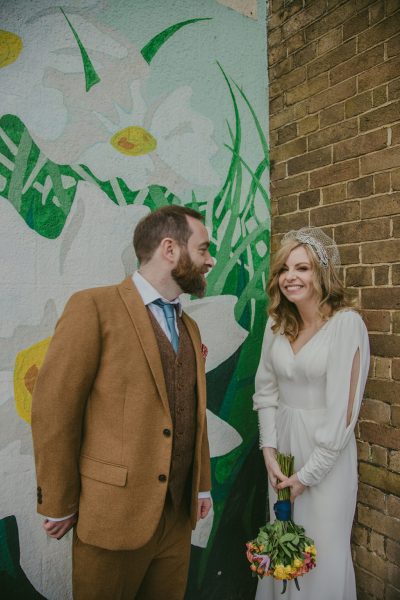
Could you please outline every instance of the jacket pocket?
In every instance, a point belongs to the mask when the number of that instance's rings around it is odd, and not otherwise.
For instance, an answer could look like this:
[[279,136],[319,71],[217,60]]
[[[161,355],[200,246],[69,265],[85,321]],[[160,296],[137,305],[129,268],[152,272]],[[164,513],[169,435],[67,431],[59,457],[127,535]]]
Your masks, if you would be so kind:
[[104,483],[122,487],[126,486],[128,468],[125,466],[109,463],[86,456],[82,455],[80,458],[79,469],[82,476]]

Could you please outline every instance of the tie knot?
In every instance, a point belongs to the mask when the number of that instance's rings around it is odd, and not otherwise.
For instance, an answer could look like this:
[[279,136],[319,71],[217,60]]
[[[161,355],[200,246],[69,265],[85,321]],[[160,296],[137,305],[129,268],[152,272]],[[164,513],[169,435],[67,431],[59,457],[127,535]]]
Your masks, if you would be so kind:
[[174,313],[176,305],[168,302],[163,301],[160,297],[159,299],[155,300],[153,303],[162,308],[167,318],[175,317],[175,313]]

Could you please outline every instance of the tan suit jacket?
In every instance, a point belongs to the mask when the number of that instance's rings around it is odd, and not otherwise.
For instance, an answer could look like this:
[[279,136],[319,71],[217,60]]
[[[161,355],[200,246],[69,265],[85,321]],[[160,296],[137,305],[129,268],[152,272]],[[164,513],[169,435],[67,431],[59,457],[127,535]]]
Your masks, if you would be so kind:
[[[135,549],[143,546],[153,535],[162,513],[167,491],[173,436],[165,435],[164,430],[173,430],[160,355],[147,310],[130,276],[120,284],[78,292],[70,298],[58,323],[34,390],[32,408],[32,424],[38,487],[38,512],[49,517],[64,517],[79,510],[77,533],[82,542],[112,550]],[[183,319],[193,343],[197,366],[197,429],[194,457],[191,504],[191,519],[193,528],[196,522],[198,492],[210,490],[210,465],[206,423],[206,396],[205,367],[198,327],[190,317],[183,312]]]

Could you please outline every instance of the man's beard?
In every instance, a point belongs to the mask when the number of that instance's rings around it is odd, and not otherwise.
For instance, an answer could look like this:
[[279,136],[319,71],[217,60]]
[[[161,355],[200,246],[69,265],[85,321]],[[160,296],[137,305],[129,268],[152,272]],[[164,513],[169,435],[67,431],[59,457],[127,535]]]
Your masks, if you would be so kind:
[[171,271],[172,277],[182,290],[184,292],[201,298],[204,296],[206,287],[206,281],[204,277],[204,267],[197,267],[191,259],[185,247],[182,247],[182,251],[176,268]]

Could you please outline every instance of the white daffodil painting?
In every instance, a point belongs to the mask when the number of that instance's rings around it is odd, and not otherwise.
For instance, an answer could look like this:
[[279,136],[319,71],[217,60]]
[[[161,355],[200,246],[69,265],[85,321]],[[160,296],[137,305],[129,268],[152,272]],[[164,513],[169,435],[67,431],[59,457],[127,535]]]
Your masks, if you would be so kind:
[[[99,179],[110,179],[122,176],[130,189],[139,189],[152,184],[164,185],[177,196],[181,195],[185,190],[194,186],[215,186],[220,181],[210,162],[211,157],[215,154],[217,147],[213,141],[213,127],[211,122],[191,108],[191,98],[193,93],[189,85],[177,89],[152,106],[146,106],[141,97],[138,89],[131,89],[134,113],[118,110],[118,121],[113,121],[102,115],[97,115],[104,128],[102,135],[95,144],[82,149],[79,161],[88,166]],[[192,160],[196,151],[196,161]]]
[[131,190],[138,190],[152,184],[164,185],[177,195],[194,186],[217,186],[219,178],[210,161],[217,149],[213,136],[213,123],[191,107],[192,89],[188,86],[182,86],[147,105],[142,94],[151,69],[136,47],[121,36],[75,13],[72,6],[54,7],[21,17],[23,3],[18,2],[1,23],[0,42],[7,43],[14,60],[0,74],[0,101],[4,113],[11,113],[19,117],[42,152],[56,164],[86,165],[94,175],[103,181],[121,178]]
[[200,521],[192,536],[192,557],[186,600],[214,597],[252,597],[254,586],[242,557],[244,542],[252,537],[265,505],[265,476],[259,459],[256,422],[251,400],[266,316],[265,289],[270,250],[269,159],[266,130],[265,2],[254,0],[250,9],[217,0],[166,3],[159,0],[132,2],[125,0],[67,0],[59,5],[50,0],[0,0],[0,277],[2,290],[0,301],[0,595],[35,600],[71,600],[71,533],[57,543],[44,535],[35,502],[35,476],[30,424],[32,390],[56,323],[70,294],[85,288],[118,283],[138,267],[132,244],[133,229],[142,217],[161,206],[171,204],[186,205],[200,212],[208,229],[214,266],[207,277],[207,294],[202,300],[182,296],[183,309],[198,322],[203,343],[207,348],[207,417],[211,462],[213,508],[206,519]]

